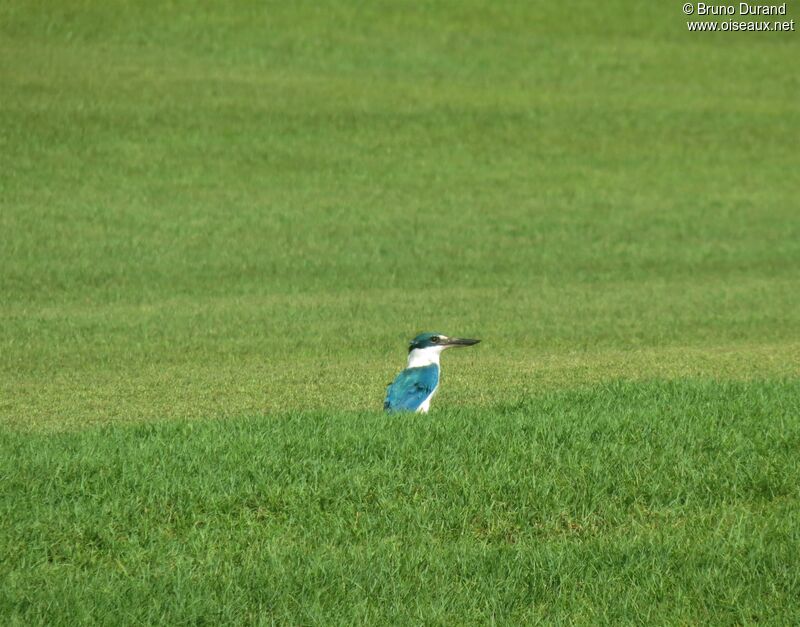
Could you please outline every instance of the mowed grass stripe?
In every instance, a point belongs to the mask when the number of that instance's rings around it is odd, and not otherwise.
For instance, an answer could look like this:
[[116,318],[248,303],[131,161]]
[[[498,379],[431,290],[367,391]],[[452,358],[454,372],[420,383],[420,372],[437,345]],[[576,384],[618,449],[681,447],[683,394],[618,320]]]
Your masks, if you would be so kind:
[[[0,384],[4,400],[0,404],[3,426],[21,432],[69,431],[95,425],[168,419],[240,418],[250,415],[275,414],[297,411],[363,411],[380,414],[387,384],[405,362],[401,344],[393,356],[372,355],[345,369],[335,367],[336,362],[325,356],[309,359],[302,367],[253,356],[226,355],[211,363],[193,366],[189,375],[181,362],[132,366],[120,373],[99,364],[90,369],[56,374],[44,382],[35,377],[18,377]],[[550,351],[533,354],[519,353],[448,356],[444,366],[443,385],[436,399],[436,409],[491,407],[499,401],[510,403],[520,402],[531,395],[572,387],[584,388],[616,380],[637,381],[659,379],[667,381],[690,377],[700,377],[721,382],[730,381],[797,380],[800,369],[798,343],[764,344],[733,344],[717,346],[595,351]]]
[[255,412],[334,408],[362,411],[380,406],[384,388],[404,362],[407,339],[418,328],[442,329],[483,338],[483,343],[472,352],[445,356],[442,402],[493,405],[501,399],[515,399],[545,387],[573,387],[621,377],[634,379],[696,377],[739,380],[800,376],[797,292],[791,279],[774,278],[742,279],[733,284],[701,280],[598,283],[542,284],[535,289],[514,287],[424,289],[410,294],[398,289],[279,294],[181,296],[140,304],[119,302],[40,306],[31,303],[5,306],[0,346],[4,354],[0,422],[24,428],[73,428],[106,420],[232,416]]

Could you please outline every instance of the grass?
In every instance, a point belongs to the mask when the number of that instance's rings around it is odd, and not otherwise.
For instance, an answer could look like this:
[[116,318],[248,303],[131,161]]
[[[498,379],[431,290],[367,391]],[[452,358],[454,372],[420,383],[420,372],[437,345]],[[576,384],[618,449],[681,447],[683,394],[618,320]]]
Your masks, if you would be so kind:
[[[8,0],[0,4],[0,427],[2,441],[0,622],[442,622],[797,622],[797,382],[800,378],[800,86],[792,69],[800,45],[795,33],[688,33],[680,9],[663,3],[552,4],[463,2],[166,3]],[[422,329],[483,338],[481,345],[444,357],[444,383],[428,419],[388,420],[380,413],[384,387],[404,362],[406,340]]]
[[715,382],[612,383],[581,392],[553,392],[532,397],[526,403],[485,409],[441,410],[434,420],[419,416],[386,418],[376,413],[296,413],[218,421],[161,421],[128,428],[104,427],[57,435],[4,435],[0,467],[6,488],[1,502],[2,551],[9,574],[0,602],[10,624],[130,623],[399,623],[642,622],[792,624],[798,620],[800,520],[798,516],[800,387],[796,381],[721,385]]

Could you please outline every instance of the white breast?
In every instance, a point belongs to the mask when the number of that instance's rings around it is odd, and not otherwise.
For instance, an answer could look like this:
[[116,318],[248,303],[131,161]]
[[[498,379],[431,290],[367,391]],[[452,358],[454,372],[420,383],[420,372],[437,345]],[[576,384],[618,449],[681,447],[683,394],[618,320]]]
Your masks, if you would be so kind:
[[428,413],[430,406],[431,401],[438,389],[438,382],[437,385],[427,398],[423,402],[416,411],[416,413]]
[[435,388],[416,410],[416,413],[428,413],[432,399],[438,390],[439,382],[441,378],[440,355],[442,351],[447,347],[443,346],[432,346],[421,349],[414,349],[409,352],[407,368],[422,367],[436,364],[438,368],[437,379],[437,384]]

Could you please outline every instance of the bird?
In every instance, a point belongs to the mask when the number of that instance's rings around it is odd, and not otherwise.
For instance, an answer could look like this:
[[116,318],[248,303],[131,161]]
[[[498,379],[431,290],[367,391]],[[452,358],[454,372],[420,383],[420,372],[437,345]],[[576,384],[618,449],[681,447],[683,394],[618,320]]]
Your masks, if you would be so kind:
[[472,339],[449,337],[439,332],[427,332],[418,335],[409,342],[407,367],[399,373],[388,387],[384,403],[384,409],[387,413],[406,412],[428,413],[431,401],[438,388],[440,377],[440,354],[448,348],[469,346],[479,343],[479,339]]

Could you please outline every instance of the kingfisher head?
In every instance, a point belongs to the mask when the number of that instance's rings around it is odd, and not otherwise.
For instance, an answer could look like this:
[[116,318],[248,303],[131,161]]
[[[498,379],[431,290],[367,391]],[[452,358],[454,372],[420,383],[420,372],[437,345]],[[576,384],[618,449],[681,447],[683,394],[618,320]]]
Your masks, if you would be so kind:
[[419,335],[412,339],[409,344],[409,352],[416,349],[420,349],[437,348],[441,350],[453,347],[474,345],[481,341],[477,339],[471,339],[450,337],[438,332],[427,332]]
[[441,352],[449,348],[456,347],[470,346],[478,343],[481,340],[463,338],[451,337],[442,333],[434,332],[427,332],[419,335],[412,339],[409,344],[409,365],[423,365],[429,363],[438,363]]

